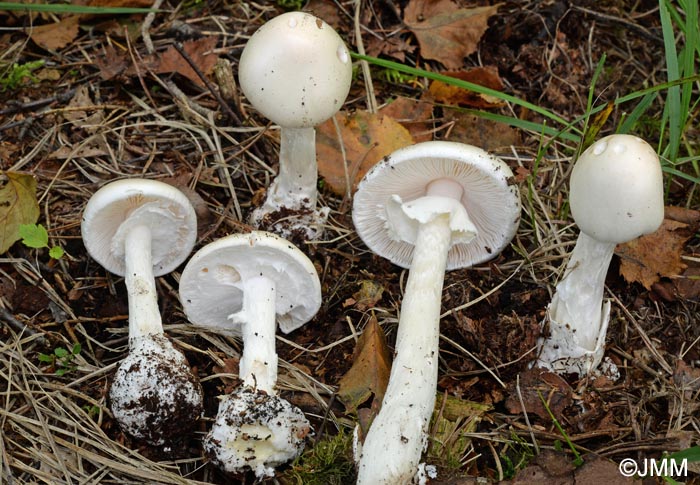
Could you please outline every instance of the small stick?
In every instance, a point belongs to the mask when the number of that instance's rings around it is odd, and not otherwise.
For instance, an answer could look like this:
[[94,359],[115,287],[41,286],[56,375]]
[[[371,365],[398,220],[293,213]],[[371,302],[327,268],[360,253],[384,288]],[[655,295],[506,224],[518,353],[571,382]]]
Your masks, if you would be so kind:
[[46,338],[39,332],[17,320],[7,309],[0,307],[0,320],[2,321],[15,330],[20,333],[23,333],[34,336],[35,335],[40,335],[35,339],[41,346],[46,346],[48,342]]
[[241,125],[241,121],[235,113],[221,96],[218,91],[200,69],[185,50],[180,42],[175,42],[173,45],[178,52],[190,66],[204,83],[209,91],[212,93],[228,116],[230,120],[234,121],[236,124]]

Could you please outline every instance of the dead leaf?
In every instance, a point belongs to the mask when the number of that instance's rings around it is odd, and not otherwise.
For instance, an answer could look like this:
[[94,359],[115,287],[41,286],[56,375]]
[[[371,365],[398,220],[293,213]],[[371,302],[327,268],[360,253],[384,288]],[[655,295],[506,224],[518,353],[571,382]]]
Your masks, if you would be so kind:
[[[171,47],[161,54],[150,58],[150,61],[156,60],[156,64],[151,69],[157,73],[166,73],[175,72],[187,78],[196,84],[203,87],[206,85],[190,65],[175,48]],[[210,75],[218,59],[218,55],[211,51],[216,47],[217,39],[214,35],[183,43],[183,49],[202,73],[206,75]]]
[[95,65],[100,69],[100,77],[104,80],[110,80],[124,73],[128,67],[129,63],[125,54],[125,53],[118,52],[114,46],[110,44],[104,47],[104,55],[98,56],[95,60]]
[[660,228],[652,234],[646,235],[624,244],[618,245],[615,252],[621,258],[620,273],[628,283],[638,282],[648,289],[662,277],[676,276],[682,273],[686,266],[681,259],[681,255],[684,245],[692,235],[688,230],[687,224],[665,218]]
[[432,442],[428,452],[428,456],[437,459],[446,456],[465,456],[471,444],[471,437],[469,433],[474,433],[484,414],[493,409],[490,405],[460,399],[451,395],[437,394],[435,408],[431,425],[431,434]]
[[366,54],[375,57],[379,57],[383,55],[394,58],[400,62],[405,62],[407,53],[412,54],[415,50],[417,46],[409,44],[405,39],[398,37],[376,37],[372,36],[368,38],[366,48]]
[[385,336],[375,317],[371,317],[357,343],[353,357],[353,364],[349,371],[342,377],[339,383],[338,397],[345,406],[347,411],[353,413],[357,412],[358,407],[364,403],[374,394],[372,407],[376,412],[382,400],[388,383],[391,365],[389,351],[386,344]]
[[61,49],[73,42],[78,35],[79,29],[80,16],[76,15],[72,15],[62,19],[58,22],[33,27],[28,30],[28,34],[34,43],[46,50],[53,51]]
[[[503,101],[497,98],[465,89],[440,81],[432,81],[429,87],[428,94],[435,102],[456,106],[479,108],[489,108],[498,107],[504,105]],[[440,73],[447,76],[488,88],[499,91],[503,90],[504,86],[496,67],[488,66],[459,71],[451,71]]]
[[364,311],[375,306],[377,302],[381,299],[384,290],[383,286],[372,280],[362,280],[360,284],[360,288],[357,292],[353,294],[353,298],[355,301],[354,305],[357,310]]
[[497,152],[519,143],[519,136],[517,130],[503,123],[487,119],[461,111],[454,109],[443,109],[443,116],[446,121],[451,121],[453,124],[447,136],[450,141],[456,141],[477,146],[487,151]]
[[425,58],[439,61],[449,69],[459,69],[463,64],[463,58],[475,52],[479,41],[488,27],[488,19],[497,12],[499,5],[471,8],[460,8],[451,0],[411,0],[405,8],[404,20],[406,24],[416,37],[421,49],[421,55]]
[[8,180],[0,190],[0,254],[5,253],[19,238],[19,225],[24,224],[35,224],[39,216],[39,208],[36,196],[37,181],[31,175],[15,172],[4,172]]
[[[366,111],[358,111],[353,114],[340,112],[335,117],[340,129],[340,137],[344,147],[348,173],[351,183],[351,190],[354,191],[358,182],[368,170],[383,158],[397,149],[413,144],[414,141],[407,129],[390,117],[382,114],[372,114]],[[343,157],[339,140],[332,118],[317,128],[317,154],[319,174],[324,178],[325,182],[335,193],[343,196],[346,192],[346,181]]]
[[433,103],[418,99],[397,96],[396,98],[388,103],[378,111],[392,118],[398,122],[407,129],[413,138],[415,143],[433,140]]
[[92,100],[89,93],[89,89],[86,84],[82,84],[75,92],[68,105],[69,109],[64,112],[65,119],[69,121],[75,126],[83,128],[89,133],[96,133],[104,120],[104,114],[103,110],[96,107]]
[[[518,393],[515,380],[508,388],[509,394],[505,404],[509,412],[515,414],[520,414],[526,411],[530,414],[535,414],[549,423],[551,419],[547,407],[558,420],[562,422],[563,411],[573,403],[573,392],[570,386],[561,376],[538,368],[524,370],[520,375],[520,397]],[[544,399],[547,409],[542,401]],[[522,396],[522,404],[520,398]]]

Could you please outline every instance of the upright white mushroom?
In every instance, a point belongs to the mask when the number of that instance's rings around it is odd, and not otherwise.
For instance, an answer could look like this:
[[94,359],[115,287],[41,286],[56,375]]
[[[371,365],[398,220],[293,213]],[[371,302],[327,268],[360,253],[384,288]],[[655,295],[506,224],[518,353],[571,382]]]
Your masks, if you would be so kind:
[[301,411],[276,394],[278,358],[275,347],[276,322],[284,333],[293,331],[311,319],[321,306],[321,289],[317,273],[311,261],[295,246],[274,234],[259,231],[246,234],[236,234],[217,240],[198,251],[184,269],[180,283],[180,294],[184,310],[191,322],[219,333],[243,337],[243,352],[240,360],[239,375],[243,382],[243,387],[222,399],[214,425],[204,441],[204,447],[214,463],[228,473],[237,473],[252,469],[258,477],[273,476],[275,467],[295,458],[303,451],[307,435],[311,434],[311,426]]
[[505,163],[476,147],[453,142],[436,141],[417,144],[394,152],[368,172],[359,185],[354,200],[353,219],[357,232],[370,249],[398,265],[410,269],[402,304],[395,349],[396,353],[381,409],[371,426],[360,451],[358,485],[408,484],[417,473],[421,455],[427,444],[427,430],[434,406],[437,383],[441,298],[445,270],[467,267],[494,257],[509,243],[517,229],[520,212],[519,192],[512,182],[512,172]]
[[252,213],[251,222],[254,226],[271,230],[285,237],[301,234],[307,239],[317,238],[322,232],[328,213],[328,208],[317,210],[317,168],[314,127],[333,116],[341,107],[349,91],[352,73],[350,54],[342,39],[330,26],[320,19],[303,12],[288,12],[268,21],[253,34],[241,54],[238,73],[241,89],[252,105],[281,128],[280,135],[279,173],[268,189],[266,202]]
[[[550,336],[541,342],[541,351],[536,365],[561,373],[575,373],[583,376],[595,371],[603,358],[611,304],[603,301],[605,278],[616,245],[655,231],[663,223],[664,211],[662,174],[658,156],[649,144],[639,138],[629,135],[611,135],[596,142],[583,153],[575,163],[570,179],[570,205],[573,218],[581,230],[562,279],[558,284],[547,314]],[[617,370],[612,362],[608,362],[604,372],[616,378]]]
[[154,279],[173,270],[185,260],[193,248],[196,237],[196,218],[194,210],[185,195],[170,185],[153,180],[127,179],[106,184],[92,196],[84,210],[81,227],[83,241],[89,254],[107,270],[125,278],[129,308],[129,354],[119,365],[109,390],[110,405],[115,418],[123,430],[135,437],[156,445],[175,439],[192,427],[201,414],[203,397],[199,380],[192,373],[185,357],[164,334]]

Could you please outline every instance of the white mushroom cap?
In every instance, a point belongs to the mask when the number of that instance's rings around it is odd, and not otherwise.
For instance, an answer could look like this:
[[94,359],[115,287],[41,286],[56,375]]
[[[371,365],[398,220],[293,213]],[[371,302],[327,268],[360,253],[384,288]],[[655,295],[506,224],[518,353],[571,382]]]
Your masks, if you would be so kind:
[[238,74],[241,88],[248,99],[264,116],[283,127],[298,128],[315,126],[328,119],[339,110],[348,94],[352,75],[352,65],[348,49],[336,31],[322,20],[303,12],[288,12],[272,19],[259,28],[250,38],[241,55]]
[[[461,143],[442,141],[431,141],[417,144],[397,150],[372,168],[360,183],[354,199],[353,220],[356,230],[366,245],[376,253],[398,265],[407,268],[411,266],[417,222],[426,200],[427,185],[436,180],[451,180],[461,185],[463,192],[459,201],[464,207],[473,225],[467,221],[450,220],[453,231],[452,243],[447,258],[447,269],[467,267],[490,259],[500,252],[510,241],[517,230],[520,214],[520,201],[518,189],[513,182],[511,170],[504,162],[479,148]],[[412,219],[402,216],[396,205],[424,198],[415,204],[404,204],[404,212],[415,212]],[[447,207],[432,209],[438,212],[448,212]],[[453,203],[448,199],[438,203],[445,205]],[[448,211],[458,215],[458,211]],[[474,228],[477,235],[473,238]]]
[[124,179],[107,184],[99,189],[90,199],[83,212],[81,227],[83,242],[90,255],[107,270],[120,276],[125,276],[125,261],[124,240],[128,229],[140,225],[146,225],[150,230],[152,238],[152,259],[154,276],[159,276],[171,272],[187,258],[195,244],[197,233],[196,215],[193,207],[185,195],[175,187],[159,181],[142,179]]
[[576,161],[570,179],[570,205],[573,217],[582,232],[599,241],[615,243],[622,243],[655,231],[664,220],[663,180],[659,158],[651,146],[640,138],[630,135],[610,135],[591,145]]
[[227,318],[242,309],[244,293],[243,288],[246,280],[254,277],[263,276],[275,282],[276,290],[275,312],[280,329],[285,333],[295,330],[311,319],[321,306],[321,286],[316,269],[306,255],[295,246],[281,237],[260,230],[245,234],[234,234],[210,243],[195,254],[184,269],[180,281],[180,294],[184,310],[188,318],[193,324],[211,328],[221,333],[239,336],[240,332],[240,322]]

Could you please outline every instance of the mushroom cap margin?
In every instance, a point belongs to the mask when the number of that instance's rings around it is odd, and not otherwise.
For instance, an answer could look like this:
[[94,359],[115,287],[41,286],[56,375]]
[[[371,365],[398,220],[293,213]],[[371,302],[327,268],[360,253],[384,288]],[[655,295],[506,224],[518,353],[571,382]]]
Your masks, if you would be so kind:
[[365,244],[377,254],[404,268],[410,268],[414,246],[409,243],[391,239],[386,222],[385,205],[392,195],[398,194],[405,203],[424,196],[429,182],[441,178],[449,178],[461,184],[464,190],[461,201],[479,232],[476,238],[470,242],[453,244],[448,251],[447,270],[467,267],[491,259],[507,246],[517,231],[521,209],[519,191],[513,180],[512,172],[505,162],[479,148],[461,143],[445,141],[430,141],[416,144],[397,150],[373,167],[363,178],[354,197],[353,220],[357,232]]
[[[195,210],[187,197],[175,187],[160,181],[145,179],[123,179],[106,184],[96,191],[85,206],[81,222],[81,232],[84,245],[92,258],[109,271],[123,277],[125,272],[124,250],[114,238],[122,238],[119,228],[126,222],[133,223],[136,217],[143,218],[143,222],[150,228],[152,239],[152,256],[154,276],[161,276],[174,270],[189,256],[195,244],[197,235],[197,223]],[[151,207],[144,211],[143,207]]]
[[321,287],[317,272],[313,264],[305,254],[290,242],[274,234],[262,230],[242,234],[233,234],[214,241],[201,249],[193,256],[184,269],[180,281],[180,298],[187,317],[193,324],[230,335],[240,335],[240,325],[229,321],[228,316],[241,310],[243,301],[243,283],[248,278],[264,276],[276,282],[276,310],[277,322],[282,332],[288,333],[300,327],[313,318],[321,306]]

